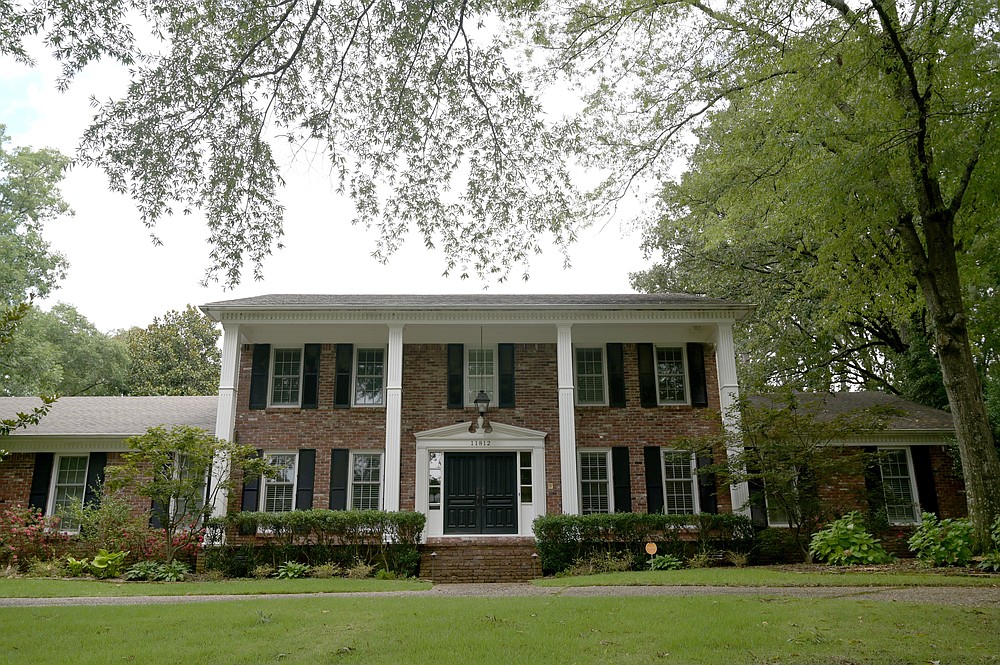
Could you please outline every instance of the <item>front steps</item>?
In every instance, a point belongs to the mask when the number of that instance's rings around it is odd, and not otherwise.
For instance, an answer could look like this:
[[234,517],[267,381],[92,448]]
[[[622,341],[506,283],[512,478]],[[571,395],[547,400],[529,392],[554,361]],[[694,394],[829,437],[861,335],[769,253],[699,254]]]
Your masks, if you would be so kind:
[[438,583],[488,583],[528,581],[542,576],[541,566],[533,538],[529,537],[492,537],[429,538],[421,550],[420,577]]

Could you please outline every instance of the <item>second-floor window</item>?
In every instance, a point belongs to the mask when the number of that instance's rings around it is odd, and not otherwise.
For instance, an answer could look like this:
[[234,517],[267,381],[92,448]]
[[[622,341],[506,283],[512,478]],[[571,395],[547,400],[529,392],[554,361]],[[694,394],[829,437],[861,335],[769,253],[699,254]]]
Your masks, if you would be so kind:
[[356,352],[355,387],[355,404],[367,406],[384,404],[385,352],[384,348],[358,348]]
[[270,404],[274,406],[298,406],[300,402],[302,367],[302,348],[276,348],[273,352]]
[[685,386],[685,360],[683,347],[656,347],[655,365],[658,393],[658,400],[660,404],[682,404],[687,402],[687,396]]
[[598,347],[594,348],[575,348],[576,393],[577,403],[581,405],[602,405],[606,403],[605,394],[604,359],[603,348]]
[[484,391],[495,405],[496,376],[495,349],[491,348],[468,348],[466,365],[467,391],[466,404],[472,406],[480,390]]

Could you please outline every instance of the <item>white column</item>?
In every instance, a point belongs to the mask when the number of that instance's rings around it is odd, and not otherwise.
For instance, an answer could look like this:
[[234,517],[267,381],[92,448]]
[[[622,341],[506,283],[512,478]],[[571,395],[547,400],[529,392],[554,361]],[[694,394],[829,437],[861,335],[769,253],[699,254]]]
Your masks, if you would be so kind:
[[[234,433],[237,391],[237,383],[239,360],[239,324],[223,324],[223,343],[215,436],[219,439],[231,441]],[[224,485],[229,476],[229,460],[218,454],[214,459],[211,475],[211,487],[220,489],[215,494],[212,511],[214,516],[224,516],[227,510],[228,492]]]
[[559,433],[561,476],[562,508],[564,514],[579,514],[577,457],[575,431],[574,384],[571,325],[558,325],[557,330],[558,403],[559,407]]
[[[736,368],[736,356],[731,323],[719,324],[716,351],[717,366],[723,424],[733,442],[728,448],[727,453],[731,457],[742,451],[737,436],[740,427],[739,415],[735,408],[739,398],[739,392]],[[749,488],[746,482],[730,485],[733,511],[750,517]]]
[[383,509],[387,511],[396,511],[400,510],[401,454],[401,417],[403,330],[403,325],[394,325],[389,328],[388,356],[386,366],[386,397],[385,456],[383,490]]

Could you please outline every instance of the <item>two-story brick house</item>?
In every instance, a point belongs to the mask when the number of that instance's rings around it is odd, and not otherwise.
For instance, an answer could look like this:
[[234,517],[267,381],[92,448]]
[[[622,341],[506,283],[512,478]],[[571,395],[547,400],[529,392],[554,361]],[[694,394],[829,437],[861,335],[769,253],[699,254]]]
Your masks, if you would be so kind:
[[[212,303],[201,308],[223,326],[223,364],[216,435],[254,446],[286,472],[277,480],[248,479],[241,494],[220,500],[215,510],[288,510],[312,507],[418,510],[428,515],[427,537],[530,535],[532,519],[545,513],[729,511],[746,503],[746,486],[723,486],[695,471],[712,460],[683,447],[682,440],[724,426],[719,415],[738,395],[732,325],[750,313],[750,306],[689,295],[429,295],[413,296],[271,295]],[[482,424],[477,406],[486,406]]]

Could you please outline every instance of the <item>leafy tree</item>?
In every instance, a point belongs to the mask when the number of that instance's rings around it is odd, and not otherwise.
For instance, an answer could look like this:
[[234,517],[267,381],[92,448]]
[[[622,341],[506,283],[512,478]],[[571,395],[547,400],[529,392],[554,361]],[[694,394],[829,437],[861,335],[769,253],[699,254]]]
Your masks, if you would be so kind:
[[128,393],[134,395],[208,395],[217,393],[221,364],[221,353],[216,344],[220,334],[215,325],[196,308],[190,305],[182,312],[170,310],[161,318],[157,316],[147,328],[132,328],[120,334],[128,349]]
[[[168,430],[163,427],[150,428],[146,433],[125,440],[130,450],[122,455],[122,464],[107,467],[106,486],[113,491],[124,489],[152,500],[152,517],[163,530],[165,558],[168,564],[187,538],[196,538],[213,508],[215,500],[223,490],[229,491],[233,488],[232,471],[238,469],[249,475],[272,475],[276,471],[267,461],[257,456],[255,448],[220,440],[200,428],[176,426]],[[213,468],[213,458],[229,460],[224,475],[209,478]]]
[[47,312],[34,307],[28,309],[17,334],[9,343],[0,347],[0,370],[4,377],[3,391],[7,395],[21,396],[44,393],[68,396],[87,395],[121,395],[125,389],[126,367],[125,346],[118,340],[100,331],[72,306],[64,303],[57,303]]
[[51,251],[50,244],[42,238],[42,229],[45,222],[68,213],[69,209],[57,187],[69,163],[68,158],[51,149],[34,150],[27,147],[8,149],[4,124],[0,124],[0,303],[8,306],[37,297],[45,297],[65,274],[67,265],[63,256]]
[[[43,395],[41,404],[30,411],[13,414],[1,414],[5,417],[0,418],[0,442],[15,431],[38,423],[41,418],[47,413],[54,398]],[[25,302],[13,307],[5,307],[0,310],[0,350],[7,348],[14,336],[16,327],[26,314],[29,307]],[[0,446],[0,463],[6,457],[7,451]]]

